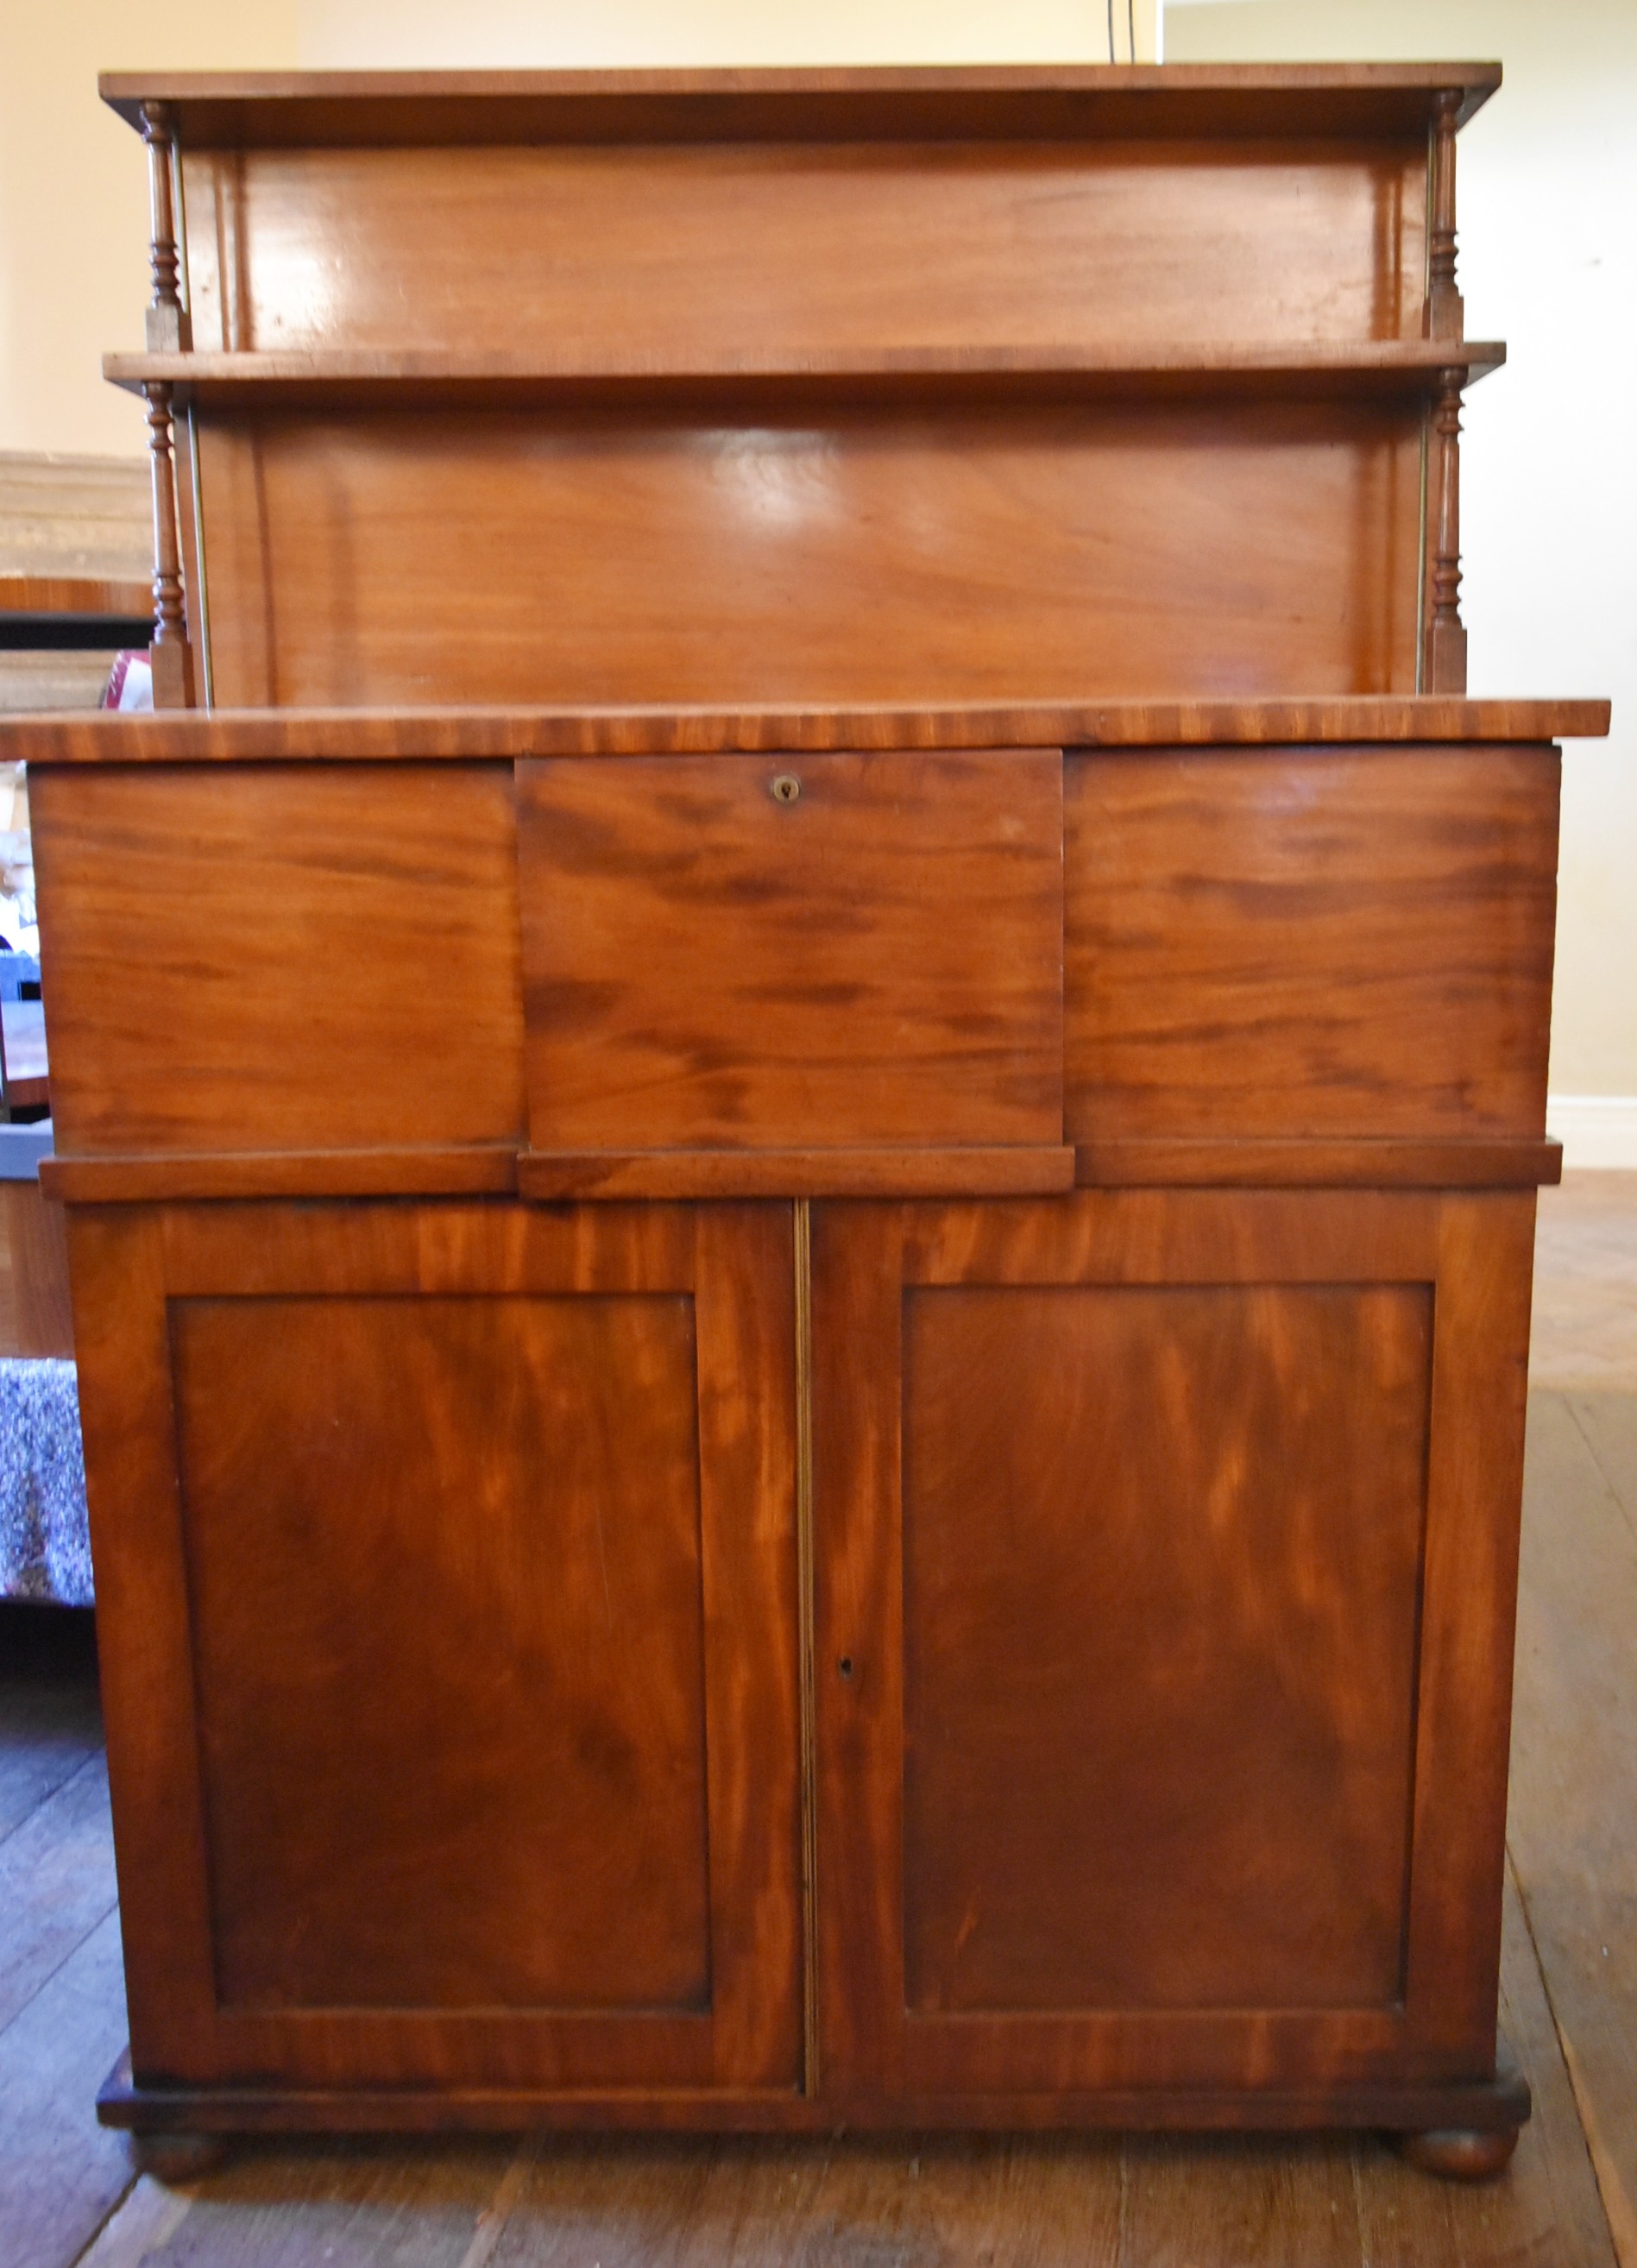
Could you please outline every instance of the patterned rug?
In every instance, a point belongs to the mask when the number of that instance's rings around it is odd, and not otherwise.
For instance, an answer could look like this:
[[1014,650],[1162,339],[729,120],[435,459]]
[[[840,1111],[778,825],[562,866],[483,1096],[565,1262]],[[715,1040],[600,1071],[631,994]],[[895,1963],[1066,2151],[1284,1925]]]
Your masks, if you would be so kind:
[[76,1366],[70,1359],[0,1359],[0,1597],[85,1606],[93,1602]]

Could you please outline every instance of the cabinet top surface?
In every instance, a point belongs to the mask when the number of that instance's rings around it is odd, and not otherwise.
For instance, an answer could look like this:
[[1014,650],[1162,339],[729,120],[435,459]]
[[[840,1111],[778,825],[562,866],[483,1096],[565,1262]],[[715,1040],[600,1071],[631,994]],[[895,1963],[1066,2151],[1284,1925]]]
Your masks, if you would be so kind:
[[1023,706],[859,707],[724,710],[697,708],[456,709],[176,711],[139,717],[77,713],[0,723],[0,758],[37,763],[520,759],[532,756],[981,747],[1174,747],[1428,742],[1482,744],[1604,736],[1609,730],[1610,703],[1600,700],[1535,701],[1375,696],[1256,702],[1073,702]]
[[99,80],[102,98],[136,128],[145,104],[167,104],[182,141],[207,146],[581,139],[594,141],[667,139],[1073,138],[1080,135],[1367,134],[1414,131],[1439,92],[1458,92],[1463,123],[1501,82],[1499,63],[1448,62],[1411,63],[952,67],[711,70],[250,73],[109,72]]

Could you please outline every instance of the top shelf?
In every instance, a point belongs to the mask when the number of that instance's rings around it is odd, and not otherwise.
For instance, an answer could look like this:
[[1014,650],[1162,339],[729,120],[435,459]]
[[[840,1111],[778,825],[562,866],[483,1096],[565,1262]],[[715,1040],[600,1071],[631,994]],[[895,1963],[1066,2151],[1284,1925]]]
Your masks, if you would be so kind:
[[220,404],[332,402],[350,397],[601,403],[751,392],[760,394],[975,395],[1052,399],[1102,393],[1427,393],[1450,368],[1471,384],[1503,363],[1507,350],[1500,342],[1422,340],[1308,343],[1007,350],[913,348],[771,357],[735,357],[709,363],[663,358],[620,361],[417,350],[117,353],[104,357],[104,377],[133,393],[152,384],[169,384],[185,397]]
[[1438,92],[1458,91],[1463,125],[1501,83],[1500,63],[1449,62],[1410,64],[1197,65],[668,71],[157,74],[104,74],[102,98],[138,129],[144,102],[169,105],[183,145],[209,149],[577,142],[1048,140],[1220,136],[1378,136],[1414,133],[1425,126]]

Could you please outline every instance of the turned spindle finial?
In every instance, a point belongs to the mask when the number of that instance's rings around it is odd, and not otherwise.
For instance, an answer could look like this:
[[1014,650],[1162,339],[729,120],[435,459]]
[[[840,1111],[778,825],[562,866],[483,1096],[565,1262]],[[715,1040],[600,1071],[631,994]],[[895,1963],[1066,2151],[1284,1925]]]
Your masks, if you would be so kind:
[[193,675],[181,563],[172,439],[173,388],[167,384],[151,383],[145,387],[151,482],[154,540],[154,635],[150,651],[156,709],[193,706]]
[[1431,693],[1465,693],[1467,672],[1466,631],[1460,616],[1459,439],[1464,369],[1448,368],[1438,372],[1438,393],[1433,423],[1436,515],[1431,549],[1428,612],[1424,687]]
[[1441,90],[1434,97],[1431,134],[1431,217],[1428,265],[1428,287],[1425,317],[1426,335],[1431,337],[1461,337],[1464,333],[1464,302],[1456,287],[1456,131],[1462,95],[1457,90]]
[[151,211],[151,262],[152,276],[152,300],[146,313],[146,342],[150,352],[178,351],[188,344],[187,318],[181,299],[173,169],[175,146],[173,114],[164,103],[150,102],[142,105],[142,135],[148,154]]

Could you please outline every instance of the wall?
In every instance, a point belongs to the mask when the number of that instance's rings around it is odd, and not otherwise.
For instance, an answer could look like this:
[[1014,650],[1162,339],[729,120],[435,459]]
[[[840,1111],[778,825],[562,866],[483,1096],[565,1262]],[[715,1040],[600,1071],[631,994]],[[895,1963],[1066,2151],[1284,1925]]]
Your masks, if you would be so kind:
[[1167,61],[1500,57],[1506,83],[1459,138],[1459,273],[1470,335],[1507,339],[1509,364],[1469,396],[1463,465],[1464,612],[1470,629],[1470,684],[1475,694],[1611,695],[1613,736],[1566,749],[1557,983],[1551,1080],[1554,1098],[1619,1098],[1589,1108],[1555,1099],[1552,1119],[1572,1162],[1637,1165],[1637,433],[1630,376],[1637,346],[1637,11],[1633,0],[1218,0],[1189,6],[1169,0],[1164,33]]
[[0,450],[130,453],[144,444],[138,407],[101,382],[100,355],[111,346],[140,347],[146,286],[146,165],[138,138],[97,99],[98,71],[118,69],[247,69],[1105,61],[1111,22],[1122,59],[1134,26],[1139,55],[1153,55],[1158,0],[605,0],[590,6],[563,0],[167,0],[164,8],[137,9],[128,0],[7,0],[0,80]]
[[140,453],[145,442],[139,405],[102,383],[100,361],[105,349],[143,345],[143,309],[148,294],[146,160],[139,138],[98,100],[98,71],[128,68],[292,68],[297,61],[297,0],[166,0],[164,8],[136,9],[127,0],[6,0],[0,72],[0,451]]
[[1157,0],[601,0],[598,5],[541,4],[541,0],[482,0],[452,10],[446,0],[299,0],[301,59],[308,68],[453,68],[490,63],[535,67],[769,66],[801,64],[1100,62],[1109,61],[1111,24],[1117,60],[1129,60],[1133,31],[1139,60],[1154,55]]

